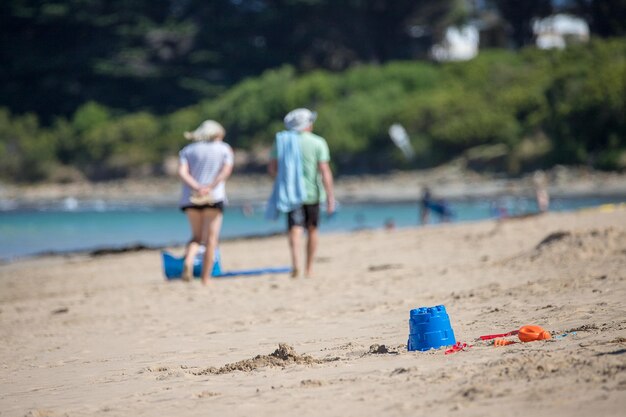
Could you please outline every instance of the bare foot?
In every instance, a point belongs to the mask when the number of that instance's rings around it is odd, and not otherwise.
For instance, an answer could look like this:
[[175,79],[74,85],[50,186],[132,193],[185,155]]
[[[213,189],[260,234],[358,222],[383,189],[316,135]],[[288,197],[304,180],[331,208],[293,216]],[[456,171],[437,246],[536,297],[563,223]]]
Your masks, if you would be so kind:
[[299,270],[297,268],[293,268],[295,269],[292,269],[291,276],[293,278],[298,278],[299,274]]
[[183,266],[182,276],[182,280],[186,282],[191,282],[193,279],[193,268],[190,268],[186,265]]
[[208,286],[210,284],[211,280],[210,278],[202,278],[202,282],[203,286]]

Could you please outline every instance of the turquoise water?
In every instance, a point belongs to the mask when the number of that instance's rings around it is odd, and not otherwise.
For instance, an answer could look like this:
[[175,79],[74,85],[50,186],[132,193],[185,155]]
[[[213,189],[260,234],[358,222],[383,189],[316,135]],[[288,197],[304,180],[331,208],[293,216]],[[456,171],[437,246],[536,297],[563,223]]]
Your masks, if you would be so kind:
[[[108,205],[102,202],[94,203],[71,202],[63,204],[34,208],[10,208],[0,212],[0,259],[6,260],[48,252],[65,252],[124,247],[137,244],[156,247],[183,244],[188,238],[188,227],[185,215],[174,207],[143,207],[136,205]],[[378,203],[374,204],[343,204],[333,217],[322,217],[321,232],[349,231],[360,229],[381,228],[390,221],[398,228],[417,226],[419,211],[417,203]],[[278,233],[285,230],[285,218],[274,222],[264,220],[262,206],[249,207],[245,214],[242,207],[236,206],[226,208],[221,238],[224,239]],[[482,200],[449,202],[454,214],[453,222],[475,221],[494,217],[494,202]],[[625,202],[626,198],[577,198],[573,199],[554,199],[550,208],[554,211],[565,211],[611,203]],[[497,204],[511,215],[536,212],[535,201],[521,198],[498,199]]]

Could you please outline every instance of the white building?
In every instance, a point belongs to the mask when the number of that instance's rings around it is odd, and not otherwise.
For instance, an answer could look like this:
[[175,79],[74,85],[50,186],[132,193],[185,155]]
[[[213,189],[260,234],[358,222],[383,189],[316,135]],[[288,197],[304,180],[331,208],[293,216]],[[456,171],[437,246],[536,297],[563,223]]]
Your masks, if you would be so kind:
[[586,42],[589,40],[590,32],[588,24],[584,19],[564,14],[558,14],[540,19],[535,19],[532,24],[533,31],[536,38],[536,44],[539,49],[546,49],[557,48],[562,49],[566,47],[568,43],[575,42]]
[[435,45],[431,49],[431,54],[434,59],[438,61],[461,61],[473,59],[478,54],[479,44],[479,31],[477,27],[473,25],[467,25],[462,27],[451,27],[447,28],[443,41]]

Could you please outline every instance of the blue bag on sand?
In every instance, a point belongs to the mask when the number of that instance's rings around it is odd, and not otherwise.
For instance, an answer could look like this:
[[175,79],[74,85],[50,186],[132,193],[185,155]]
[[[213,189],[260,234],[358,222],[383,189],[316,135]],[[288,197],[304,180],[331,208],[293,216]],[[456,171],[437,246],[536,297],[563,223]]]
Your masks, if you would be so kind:
[[[165,275],[168,280],[173,279],[181,278],[183,269],[184,257],[177,258],[166,252],[162,252],[163,267]],[[204,253],[200,251],[194,260],[193,273],[193,277],[201,277],[203,259]],[[214,262],[212,273],[213,277],[221,275],[221,265],[219,249],[216,249],[215,253]]]
[[[238,276],[249,276],[265,274],[270,274],[287,273],[291,272],[291,267],[276,267],[229,271],[223,271],[221,265],[221,257],[218,250],[216,250],[213,268],[212,272],[212,276],[216,278],[222,278]],[[167,280],[181,279],[184,261],[184,257],[176,257],[167,252],[162,252],[162,260],[164,273]],[[203,255],[199,254],[194,261],[194,269],[193,271],[194,277],[200,277],[202,269]]]

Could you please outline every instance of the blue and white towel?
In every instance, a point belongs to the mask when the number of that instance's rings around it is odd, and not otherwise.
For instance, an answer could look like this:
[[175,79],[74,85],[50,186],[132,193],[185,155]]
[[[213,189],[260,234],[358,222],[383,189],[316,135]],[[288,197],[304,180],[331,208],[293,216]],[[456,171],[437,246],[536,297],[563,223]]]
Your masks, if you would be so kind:
[[268,219],[276,220],[281,212],[286,213],[300,207],[306,199],[306,190],[304,184],[300,145],[299,144],[299,133],[295,131],[281,131],[276,136],[277,166],[277,172],[271,196],[268,201],[265,217]]

